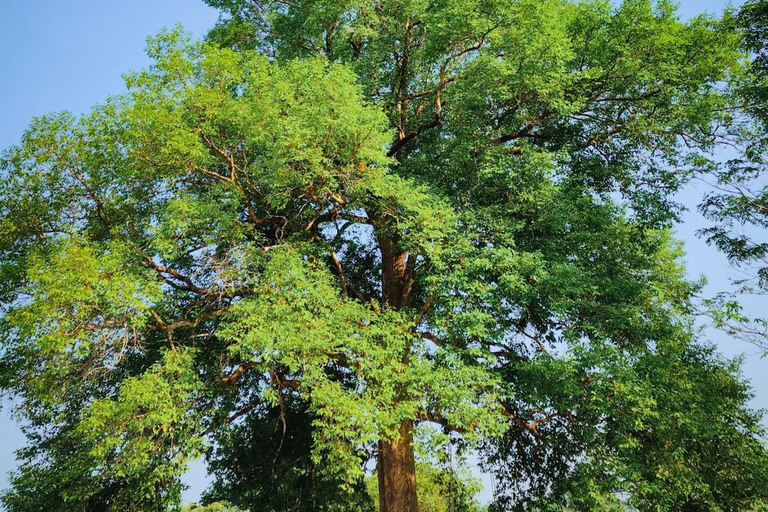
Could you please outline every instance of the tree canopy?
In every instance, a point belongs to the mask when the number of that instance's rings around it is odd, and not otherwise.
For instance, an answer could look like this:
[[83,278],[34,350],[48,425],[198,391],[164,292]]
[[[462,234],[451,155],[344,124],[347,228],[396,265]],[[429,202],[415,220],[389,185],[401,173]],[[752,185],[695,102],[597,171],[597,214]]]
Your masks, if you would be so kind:
[[[380,512],[413,512],[441,506],[431,493],[448,485],[468,511],[474,506],[466,483],[415,454],[474,448],[498,480],[494,510],[755,510],[768,504],[768,454],[737,363],[723,360],[694,335],[691,301],[698,285],[686,279],[680,244],[670,235],[679,211],[672,194],[712,160],[712,152],[738,121],[734,84],[748,66],[737,23],[704,15],[682,23],[668,2],[525,0],[208,1],[224,14],[205,42],[191,42],[178,28],[149,39],[152,67],[127,77],[128,90],[78,119],[64,112],[35,119],[19,144],[3,153],[0,193],[0,386],[14,395],[30,441],[3,501],[10,511],[164,511],[177,506],[187,462],[206,455],[216,481],[208,496],[248,510],[370,510],[376,493]],[[375,460],[376,492],[364,483]]]

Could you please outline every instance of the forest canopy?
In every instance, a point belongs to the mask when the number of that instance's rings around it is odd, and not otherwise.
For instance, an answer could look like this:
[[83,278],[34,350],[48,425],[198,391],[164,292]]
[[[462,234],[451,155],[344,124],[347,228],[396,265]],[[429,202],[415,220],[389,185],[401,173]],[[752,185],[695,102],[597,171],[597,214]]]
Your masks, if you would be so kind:
[[[695,295],[702,284],[689,280],[673,230],[681,218],[675,195],[690,180],[723,168],[714,155],[722,145],[753,151],[762,126],[757,74],[756,26],[733,12],[681,21],[669,1],[531,0],[209,0],[223,15],[204,41],[193,41],[178,27],[148,39],[151,67],[126,76],[127,93],[110,98],[82,117],[57,112],[33,120],[19,144],[6,149],[0,162],[0,387],[14,398],[29,441],[2,501],[9,511],[166,511],[180,508],[181,478],[193,460],[206,459],[214,483],[204,496],[210,510],[438,512],[477,511],[476,484],[458,464],[472,452],[497,483],[490,510],[744,511],[768,508],[768,457],[759,414],[746,405],[752,395],[738,368],[696,335]],[[730,236],[726,221],[714,235]]]

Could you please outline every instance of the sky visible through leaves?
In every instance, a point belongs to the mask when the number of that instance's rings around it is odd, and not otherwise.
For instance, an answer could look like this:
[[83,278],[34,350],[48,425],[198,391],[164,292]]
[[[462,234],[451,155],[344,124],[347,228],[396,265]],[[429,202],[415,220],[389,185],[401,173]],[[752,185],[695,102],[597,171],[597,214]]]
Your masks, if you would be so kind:
[[[135,0],[131,2],[112,0],[29,0],[24,2],[4,2],[0,16],[0,119],[0,149],[16,143],[31,118],[49,112],[65,110],[78,114],[88,111],[92,105],[124,90],[121,74],[147,66],[149,61],[144,52],[146,37],[178,22],[196,37],[201,37],[215,22],[218,14],[199,0]],[[690,207],[684,222],[677,230],[677,236],[685,241],[689,274],[693,279],[704,273],[710,283],[704,294],[711,294],[727,288],[730,279],[739,277],[738,271],[730,268],[721,254],[696,237],[695,231],[708,225],[694,208],[708,188],[705,183],[693,183],[681,195],[679,200]],[[768,408],[768,360],[761,358],[757,349],[745,343],[731,340],[722,333],[708,330],[705,335],[716,343],[727,357],[745,354],[744,373],[751,382],[756,395],[752,403],[755,408]],[[0,411],[0,489],[7,488],[7,473],[15,467],[13,452],[22,445],[24,438],[10,415],[10,404],[6,401]],[[702,12],[719,13],[729,4],[722,0],[681,0],[679,13],[684,19]],[[205,471],[200,465],[193,469],[186,479],[190,487],[184,499],[195,500],[205,487]],[[762,304],[753,300],[747,307],[755,310]],[[489,488],[482,497],[489,498]]]

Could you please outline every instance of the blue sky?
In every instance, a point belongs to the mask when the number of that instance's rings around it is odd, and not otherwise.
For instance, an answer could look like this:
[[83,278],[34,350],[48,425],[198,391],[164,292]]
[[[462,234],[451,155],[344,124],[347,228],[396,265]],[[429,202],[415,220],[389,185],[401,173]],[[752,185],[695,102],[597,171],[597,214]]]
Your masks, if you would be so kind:
[[[143,52],[147,36],[179,23],[196,37],[202,36],[215,22],[218,14],[198,0],[24,0],[4,2],[0,26],[0,149],[17,142],[31,118],[52,111],[68,110],[76,114],[85,112],[111,94],[118,94],[124,90],[121,74],[147,66],[149,61]],[[705,221],[692,209],[676,233],[685,241],[689,271],[692,276],[706,274],[710,282],[710,293],[726,287],[729,277],[737,277],[736,272],[728,267],[721,255],[695,237],[695,230],[705,226]],[[751,381],[756,393],[754,407],[768,408],[768,361],[760,358],[756,350],[749,345],[729,340],[721,333],[707,333],[727,356],[745,353],[745,374]],[[7,485],[7,472],[15,467],[13,451],[22,445],[23,437],[11,418],[7,404],[0,413],[0,490]],[[679,13],[686,18],[705,11],[718,14],[728,3],[718,0],[682,0]],[[186,480],[192,487],[186,496],[194,500],[204,486],[204,469],[197,465]],[[693,206],[706,190],[703,184],[694,184],[681,195],[682,201]]]

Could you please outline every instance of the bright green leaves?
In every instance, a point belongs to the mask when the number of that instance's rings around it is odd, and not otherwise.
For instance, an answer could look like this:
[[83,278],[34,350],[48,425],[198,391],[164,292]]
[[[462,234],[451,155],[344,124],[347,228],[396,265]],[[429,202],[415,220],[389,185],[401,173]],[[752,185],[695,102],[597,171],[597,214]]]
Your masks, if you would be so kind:
[[540,154],[557,166],[557,172],[574,186],[599,193],[621,192],[645,222],[668,223],[674,215],[664,197],[690,177],[686,173],[669,171],[668,166],[688,167],[685,157],[710,150],[725,132],[719,128],[733,123],[724,82],[742,73],[738,38],[730,23],[703,16],[681,23],[671,3],[633,0],[616,5],[606,1],[560,2],[446,0],[438,2],[398,1],[384,8],[368,2],[339,0],[332,2],[297,2],[288,7],[269,1],[259,10],[245,2],[208,2],[231,14],[210,36],[216,42],[241,48],[251,23],[251,39],[258,48],[283,58],[321,56],[350,65],[359,76],[366,93],[383,109],[396,133],[389,152],[401,162],[398,172],[448,187],[450,196],[460,196],[478,183],[467,179],[484,160],[484,154],[504,152],[506,161],[515,166],[516,155]]
[[258,228],[272,227],[302,238],[320,229],[320,223],[335,219],[343,209],[351,212],[366,205],[371,191],[385,193],[391,179],[386,176],[384,117],[375,109],[365,104],[349,69],[318,59],[307,62],[290,62],[279,65],[253,52],[242,53],[185,43],[174,33],[167,33],[152,42],[160,62],[152,68],[129,78],[129,95],[121,100],[122,142],[134,166],[130,172],[137,180],[157,183],[157,198],[166,204],[152,229],[153,248],[170,259],[185,253],[193,240],[202,247],[240,244],[249,239],[263,242]]
[[190,242],[200,247],[212,247],[225,242],[229,244],[246,244],[249,238],[258,237],[251,227],[241,221],[240,214],[242,199],[239,194],[223,184],[214,184],[210,188],[202,190],[195,194],[180,192],[166,202],[165,208],[153,229],[153,235],[151,249],[165,259],[173,260],[184,255]]
[[[535,8],[516,1],[508,11],[509,25],[503,24],[488,34],[486,45],[457,75],[455,84],[448,85],[442,100],[446,118],[441,130],[451,134],[450,148],[458,148],[460,160],[473,148],[458,147],[471,141],[484,152],[500,151],[493,143],[503,143],[506,150],[505,162],[514,169],[534,153],[557,164],[556,172],[569,186],[599,194],[621,192],[639,218],[648,223],[668,222],[673,214],[663,198],[691,176],[682,170],[691,164],[683,157],[710,149],[721,134],[711,136],[716,127],[731,122],[726,108],[730,100],[720,81],[730,73],[738,73],[736,39],[727,24],[701,17],[686,25],[677,20],[669,5],[636,0],[615,6],[607,2],[582,2],[573,6],[557,2],[538,3]],[[440,141],[425,140],[427,152]],[[476,156],[481,150],[475,149],[474,163],[483,161]]]
[[78,341],[87,342],[94,337],[104,343],[108,340],[126,340],[124,346],[128,347],[132,338],[138,344],[137,333],[145,326],[149,308],[161,295],[160,285],[139,265],[129,266],[125,264],[134,257],[132,247],[111,242],[104,249],[75,238],[56,244],[44,253],[32,255],[27,275],[30,282],[25,292],[31,297],[29,303],[19,307],[10,316],[10,320],[20,331],[20,336],[37,336],[41,350],[50,353],[71,350],[80,356],[90,353],[90,349],[74,347]]
[[91,453],[98,462],[100,471],[106,476],[117,478],[129,477],[138,480],[148,499],[184,473],[187,460],[200,455],[203,447],[202,426],[199,415],[190,412],[191,403],[199,397],[202,388],[195,369],[194,353],[190,350],[179,352],[168,350],[162,360],[140,376],[129,378],[122,382],[116,397],[97,400],[84,411],[84,419],[76,430],[93,445]]
[[315,455],[329,457],[331,470],[353,479],[362,475],[357,451],[383,437],[395,436],[402,421],[421,415],[437,415],[468,431],[489,431],[496,427],[493,399],[493,376],[484,368],[468,364],[446,350],[428,351],[415,331],[416,324],[408,314],[349,299],[340,294],[335,277],[321,264],[318,256],[287,248],[269,250],[266,263],[254,286],[254,297],[239,301],[229,313],[220,334],[232,342],[229,352],[271,374],[272,387],[264,390],[264,398],[278,406],[284,393],[299,390],[307,397],[309,408],[316,417]]
[[410,398],[415,384],[414,368],[402,358],[414,335],[408,333],[409,322],[396,312],[377,312],[373,307],[342,297],[332,282],[333,278],[314,257],[289,249],[275,249],[269,253],[268,260],[255,288],[253,298],[241,301],[232,309],[228,324],[221,333],[235,344],[229,349],[245,361],[253,361],[272,374],[274,388],[264,394],[276,404],[281,400],[282,387],[298,389],[308,396],[310,409],[316,416],[315,456],[329,456],[331,471],[354,478],[363,475],[356,450],[375,441],[382,432],[394,428],[404,419],[413,415],[416,407]]
[[147,160],[162,166],[173,165],[176,180],[190,172],[204,179],[221,180],[237,191],[250,187],[263,197],[264,207],[276,210],[294,209],[300,199],[329,202],[329,195],[344,196],[367,171],[368,167],[386,163],[381,152],[387,139],[383,134],[383,117],[374,109],[361,106],[362,100],[353,76],[346,68],[319,60],[276,65],[264,57],[250,52],[242,54],[200,45],[184,45],[171,33],[161,35],[156,42],[159,61],[155,67],[130,78],[132,106],[125,113],[131,123],[131,136],[135,137],[134,158]]
[[32,402],[40,400],[53,406],[66,399],[88,380],[97,380],[115,370],[125,358],[141,351],[145,341],[145,330],[151,305],[160,298],[161,288],[154,278],[138,265],[129,263],[135,254],[132,247],[114,242],[103,246],[72,237],[53,243],[42,252],[33,253],[28,260],[27,285],[21,292],[24,298],[7,311],[4,339],[5,359],[11,365],[7,370],[16,372],[18,379],[8,386],[28,395]]
[[[576,111],[580,105],[567,93],[574,79],[568,76],[568,65],[575,51],[568,33],[567,21],[574,11],[559,1],[534,2],[522,1],[496,6],[498,21],[487,28],[486,47],[459,69],[459,78],[455,87],[446,89],[446,99],[449,110],[450,129],[464,138],[477,131],[486,139],[506,135],[504,129],[514,130],[532,123],[536,125],[556,112],[556,117],[566,116]],[[489,115],[498,117],[499,121],[495,126],[486,122]]]
[[256,277],[255,297],[238,302],[230,313],[231,319],[224,333],[236,343],[232,348],[250,359],[256,353],[267,362],[278,362],[282,357],[293,358],[282,361],[292,372],[299,371],[302,363],[312,358],[322,358],[341,350],[353,339],[355,324],[364,325],[370,322],[369,308],[356,302],[343,299],[332,282],[333,277],[317,264],[317,260],[307,261],[308,256],[289,248],[269,251],[264,271]]
[[[28,255],[30,238],[44,239],[47,235],[70,231],[93,213],[82,196],[85,195],[83,169],[78,165],[79,145],[76,121],[69,113],[46,116],[33,120],[20,145],[12,147],[4,152],[0,165],[4,172],[4,178],[0,184],[0,195],[3,199],[0,223],[0,248],[18,258],[2,258],[3,277],[20,263],[18,256]],[[3,299],[13,299],[13,295],[4,295]],[[4,289],[4,294],[11,293],[12,289]],[[18,281],[10,281],[18,286]]]
[[[42,442],[23,449],[19,454],[25,463],[12,477],[13,488],[2,495],[3,502],[9,509],[22,511],[47,510],[86,512],[96,510],[134,512],[165,512],[179,502],[182,488],[178,478],[186,471],[186,461],[199,455],[204,447],[201,416],[190,411],[192,401],[199,400],[202,387],[194,368],[195,362],[191,351],[179,352],[167,351],[161,359],[141,375],[124,379],[112,395],[92,400],[100,394],[83,379],[79,389],[71,391],[60,414],[49,414],[60,405],[46,405],[41,417],[26,411],[31,423],[26,428],[31,438]],[[26,398],[25,409],[34,400]],[[102,386],[110,381],[102,379]]]
[[[201,455],[204,445],[202,416],[192,410],[193,403],[200,399],[202,387],[194,367],[192,352],[169,352],[140,376],[126,378],[116,385],[117,376],[127,368],[107,369],[90,368],[96,375],[86,379],[75,370],[56,382],[48,382],[47,389],[33,387],[45,383],[46,379],[27,375],[19,375],[26,384],[23,412],[29,423],[25,430],[32,439],[45,441],[24,449],[18,456],[24,462],[12,479],[14,489],[3,494],[3,503],[13,510],[33,511],[43,507],[64,511],[112,510],[161,512],[179,501],[182,486],[178,479],[186,470],[188,461]],[[113,396],[103,396],[109,387]],[[77,366],[88,367],[83,361]]]
[[[329,425],[343,417],[341,429],[326,431],[328,442],[317,453],[336,453],[330,445],[352,439],[351,450],[339,452],[339,474],[360,461],[356,449],[373,442],[388,421],[373,418],[394,392],[384,386],[379,404],[357,410],[369,422],[357,430],[350,409],[364,401],[327,372],[329,361],[349,355],[354,364],[369,364],[364,354],[376,337],[380,353],[363,378],[386,383],[387,363],[413,341],[412,322],[398,312],[382,313],[373,306],[339,296],[338,280],[326,272],[330,243],[322,240],[331,222],[366,220],[364,208],[372,206],[395,222],[408,215],[397,203],[410,184],[387,175],[385,117],[366,103],[349,68],[323,61],[276,63],[253,52],[241,54],[187,41],[176,30],[151,39],[148,52],[157,62],[148,70],[128,77],[128,94],[112,99],[79,121],[64,113],[35,121],[20,145],[7,151],[2,164],[7,177],[0,186],[0,244],[4,300],[2,384],[23,398],[19,411],[31,421],[30,434],[48,439],[54,464],[39,473],[41,479],[62,470],[57,450],[75,452],[85,470],[71,477],[78,498],[89,499],[88,484],[105,491],[118,482],[110,511],[166,506],[177,498],[186,461],[200,455],[207,429],[225,424],[254,393],[279,402],[285,372],[318,396],[313,411]],[[218,330],[224,321],[249,333],[240,346],[229,347]],[[258,362],[236,385],[230,369]],[[363,321],[371,333],[355,345],[355,329]],[[413,416],[413,401],[393,415]],[[18,480],[20,485],[39,474],[32,469]],[[402,361],[397,371],[407,375],[409,367]],[[414,225],[428,224],[427,212]],[[25,457],[31,468],[37,453]],[[260,389],[264,377],[271,390]]]

